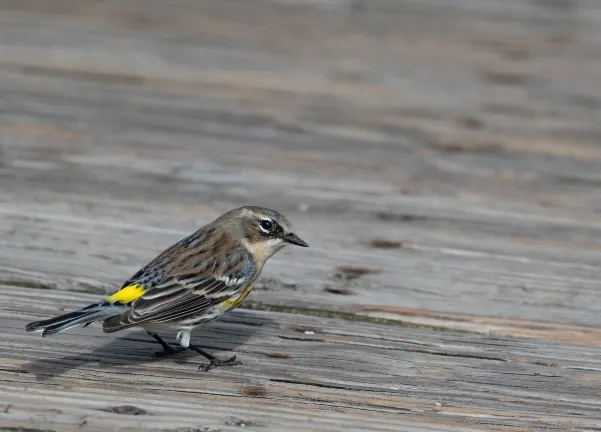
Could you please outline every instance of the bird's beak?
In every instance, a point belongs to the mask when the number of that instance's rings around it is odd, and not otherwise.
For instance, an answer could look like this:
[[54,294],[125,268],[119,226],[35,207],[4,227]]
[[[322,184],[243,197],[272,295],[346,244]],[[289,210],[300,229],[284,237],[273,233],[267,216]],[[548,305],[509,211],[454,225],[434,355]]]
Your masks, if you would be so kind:
[[309,247],[309,246],[306,242],[301,239],[294,233],[288,233],[283,238],[285,242],[296,245],[304,247]]

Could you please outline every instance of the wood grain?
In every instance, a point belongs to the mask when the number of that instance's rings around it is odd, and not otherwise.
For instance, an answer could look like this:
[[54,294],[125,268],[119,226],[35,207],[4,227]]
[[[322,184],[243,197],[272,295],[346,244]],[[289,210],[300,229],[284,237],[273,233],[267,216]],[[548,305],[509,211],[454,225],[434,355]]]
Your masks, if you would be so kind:
[[[82,426],[96,430],[132,427],[175,430],[179,427],[201,427],[232,431],[232,417],[259,430],[349,430],[529,430],[534,427],[562,430],[592,429],[601,421],[599,392],[601,364],[601,349],[567,344],[422,329],[411,329],[281,313],[237,310],[212,325],[194,332],[193,340],[224,357],[234,352],[244,364],[238,367],[214,369],[206,373],[196,371],[204,359],[188,354],[153,362],[152,353],[161,348],[142,331],[126,331],[117,335],[105,335],[97,325],[41,339],[38,334],[24,333],[24,324],[53,308],[83,306],[97,298],[92,295],[26,288],[0,287],[0,323],[3,329],[0,339],[0,384],[5,412],[0,417],[6,425],[26,420],[53,430]],[[100,411],[109,406],[134,406],[147,412],[137,417]]]
[[[601,206],[601,3],[589,0],[535,1],[493,0],[421,1],[137,0],[0,0],[0,279],[5,345],[3,385],[11,406],[1,418],[3,427],[43,429],[47,418],[53,430],[151,427],[144,419],[97,410],[115,400],[124,405],[135,402],[156,415],[156,428],[201,427],[225,430],[242,428],[224,417],[238,410],[243,421],[260,417],[256,430],[306,430],[312,420],[311,430],[483,430],[594,429],[598,423],[598,351],[601,346],[601,304],[599,300]],[[187,363],[149,363],[150,372],[136,371],[136,362],[152,351],[145,336],[134,333],[114,341],[89,329],[42,343],[21,331],[26,319],[61,312],[113,292],[127,278],[166,247],[226,211],[244,204],[263,205],[284,212],[311,248],[287,248],[271,259],[246,305],[272,312],[246,311],[234,316],[287,323],[256,326],[270,335],[244,338],[235,332],[253,325],[228,322],[216,326],[227,338],[212,337],[216,349],[248,349],[244,371],[222,371],[200,378]],[[286,339],[292,328],[313,323],[341,336],[313,335],[307,340]],[[110,370],[80,359],[100,359],[120,370],[109,390]],[[240,387],[266,386],[266,397],[241,396]],[[28,363],[54,372],[39,381],[33,371],[19,372]],[[385,390],[388,378],[401,380],[398,393]],[[197,382],[210,379],[215,391]],[[156,402],[146,395],[159,391]]]

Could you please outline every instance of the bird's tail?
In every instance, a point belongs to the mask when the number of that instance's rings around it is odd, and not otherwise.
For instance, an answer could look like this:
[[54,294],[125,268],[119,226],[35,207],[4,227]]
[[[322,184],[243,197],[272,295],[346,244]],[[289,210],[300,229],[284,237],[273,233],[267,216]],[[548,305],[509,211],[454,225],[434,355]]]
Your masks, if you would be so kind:
[[113,304],[106,302],[99,302],[75,311],[44,320],[34,322],[27,324],[25,328],[27,332],[40,331],[42,336],[52,335],[81,324],[85,326],[97,321],[102,321],[113,316],[118,315],[122,312],[124,307],[119,305]]

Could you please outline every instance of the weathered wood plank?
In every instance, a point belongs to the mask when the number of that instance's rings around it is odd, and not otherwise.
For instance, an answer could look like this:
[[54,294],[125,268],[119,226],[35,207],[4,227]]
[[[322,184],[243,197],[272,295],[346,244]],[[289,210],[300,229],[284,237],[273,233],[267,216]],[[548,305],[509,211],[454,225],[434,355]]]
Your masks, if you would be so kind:
[[[186,354],[156,362],[150,358],[158,346],[141,331],[127,331],[115,336],[103,334],[97,326],[69,331],[58,336],[41,339],[39,335],[23,332],[25,323],[51,308],[83,306],[97,298],[91,295],[13,287],[0,287],[0,321],[3,331],[0,340],[0,381],[5,413],[0,415],[3,422],[45,418],[45,427],[58,430],[83,424],[88,428],[106,430],[118,427],[167,428],[199,426],[225,429],[232,416],[260,430],[306,430],[307,424],[314,430],[423,430],[486,429],[523,430],[531,427],[563,430],[599,426],[601,348],[441,331],[378,325],[271,312],[236,311],[194,334],[195,341],[224,356],[233,351],[244,362],[240,367],[215,369],[206,373],[197,373],[198,357]],[[132,417],[97,411],[113,405],[133,405],[147,411],[153,417]]]
[[[599,428],[600,273],[601,138],[601,4],[595,1],[401,0],[304,2],[257,1],[126,0],[86,1],[0,0],[0,319],[4,331],[0,338],[0,427],[70,430],[209,428],[223,430],[273,430],[578,430]],[[149,337],[134,331],[114,339],[91,327],[44,341],[22,331],[27,320],[81,306],[112,290],[162,249],[230,208],[248,203],[264,205],[283,211],[312,246],[307,250],[285,250],[271,260],[250,299],[263,308],[309,313],[344,311],[356,319],[390,318],[424,325],[423,329],[272,312],[239,311],[195,336],[217,351],[236,351],[245,366],[198,375],[194,357],[152,363]],[[113,404],[133,404],[148,410],[149,416],[125,416],[98,410]],[[252,398],[240,389],[259,385],[266,395]],[[52,289],[15,288],[43,283]],[[463,333],[435,331],[438,327],[461,329]]]
[[[595,239],[599,229],[594,212],[580,207],[549,212],[548,208],[531,203],[499,202],[496,196],[481,195],[472,205],[467,200],[427,193],[423,196],[404,195],[375,180],[362,180],[360,191],[353,190],[359,168],[332,181],[329,160],[322,160],[321,179],[315,172],[318,161],[307,171],[302,160],[291,172],[291,161],[271,168],[263,165],[262,157],[268,159],[269,145],[254,143],[252,156],[234,157],[240,142],[203,145],[199,161],[190,163],[192,148],[179,153],[174,145],[145,157],[146,150],[120,143],[98,145],[77,141],[71,145],[44,143],[47,150],[28,149],[26,137],[4,146],[2,225],[4,281],[15,271],[36,271],[62,288],[86,281],[112,289],[162,249],[230,207],[246,202],[262,203],[284,210],[310,241],[311,251],[286,251],[269,265],[265,273],[284,283],[297,282],[297,291],[258,293],[260,301],[287,300],[333,305],[392,304],[447,312],[493,314],[501,316],[599,325],[598,302],[594,302],[597,290],[599,252],[595,248]],[[347,284],[331,278],[339,265],[369,266],[383,271],[348,284],[355,295],[344,297],[323,293],[323,288]],[[368,243],[374,237],[405,241],[405,247],[398,250],[375,250]],[[373,160],[371,150],[352,152],[360,160]],[[599,188],[587,187],[588,201],[594,200]],[[303,214],[293,210],[299,202],[310,206]],[[320,151],[306,151],[305,158],[320,159]],[[135,158],[127,161],[122,156],[130,151]],[[76,253],[85,244],[87,255]],[[516,187],[510,181],[505,190]]]
[[[349,2],[335,3],[328,12],[307,4],[179,2],[182,10],[160,1],[140,10],[137,2],[76,2],[64,0],[49,9],[40,1],[3,2],[0,44],[2,107],[2,280],[21,274],[68,288],[90,285],[109,291],[166,246],[230,207],[252,201],[284,210],[312,242],[311,252],[287,251],[267,267],[275,286],[295,282],[297,289],[258,291],[258,301],[355,309],[368,305],[391,305],[453,313],[599,325],[598,281],[599,187],[599,86],[597,2],[571,2],[565,11],[540,3],[504,2],[502,11],[493,1],[459,2],[441,9],[438,2],[365,3],[361,13],[351,11]],[[352,283],[331,279],[340,265],[369,266],[383,271]],[[381,237],[404,242],[400,250],[374,250],[368,242]],[[428,15],[445,33],[410,24]],[[327,287],[353,294],[344,296],[322,292]],[[535,26],[536,19],[546,20],[549,26]],[[586,28],[586,37],[571,31]]]

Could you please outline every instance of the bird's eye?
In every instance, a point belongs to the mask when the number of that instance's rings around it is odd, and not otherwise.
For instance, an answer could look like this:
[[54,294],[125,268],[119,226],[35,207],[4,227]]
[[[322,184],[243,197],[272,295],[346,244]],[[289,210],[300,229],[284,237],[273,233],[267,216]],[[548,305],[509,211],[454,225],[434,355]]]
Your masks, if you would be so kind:
[[273,226],[273,223],[269,220],[265,219],[260,222],[260,224],[261,228],[267,231],[271,230]]

